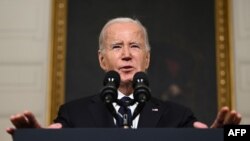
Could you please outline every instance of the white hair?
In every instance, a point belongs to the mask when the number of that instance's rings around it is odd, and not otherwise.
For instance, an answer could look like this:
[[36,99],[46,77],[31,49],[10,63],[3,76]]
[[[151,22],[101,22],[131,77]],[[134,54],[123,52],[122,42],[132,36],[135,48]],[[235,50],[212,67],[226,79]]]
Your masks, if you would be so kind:
[[108,21],[104,26],[101,31],[99,38],[99,51],[102,51],[104,48],[104,40],[106,32],[106,28],[110,25],[116,23],[134,23],[138,25],[142,30],[144,37],[145,45],[147,50],[150,51],[150,47],[148,38],[148,34],[146,29],[141,23],[139,20],[125,17],[117,17],[119,18],[115,18]]

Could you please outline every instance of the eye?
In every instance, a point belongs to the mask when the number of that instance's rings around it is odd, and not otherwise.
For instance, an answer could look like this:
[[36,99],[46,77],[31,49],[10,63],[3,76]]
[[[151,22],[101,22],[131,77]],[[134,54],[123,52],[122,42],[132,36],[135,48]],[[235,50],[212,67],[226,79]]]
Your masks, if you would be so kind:
[[140,48],[140,46],[136,44],[132,44],[131,47],[132,48]]
[[121,45],[114,45],[113,44],[112,49],[116,49],[121,48]]

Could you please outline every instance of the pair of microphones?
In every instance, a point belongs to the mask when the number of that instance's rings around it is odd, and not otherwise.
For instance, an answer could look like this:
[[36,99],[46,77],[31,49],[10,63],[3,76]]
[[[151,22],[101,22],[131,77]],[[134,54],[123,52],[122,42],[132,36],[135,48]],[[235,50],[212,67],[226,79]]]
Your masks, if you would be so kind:
[[[134,99],[126,103],[126,107],[132,105],[136,102],[138,102],[138,103],[135,109],[131,118],[132,119],[127,122],[123,123],[123,127],[126,128],[130,128],[132,124],[132,122],[139,114],[141,112],[147,101],[149,101],[151,97],[151,91],[149,87],[149,84],[148,79],[146,73],[142,72],[138,72],[133,76],[132,86],[134,90],[133,93]],[[104,87],[101,90],[100,95],[105,104],[112,115],[116,120],[117,121],[119,120],[119,116],[116,111],[113,105],[114,102],[121,106],[121,101],[117,99],[118,95],[118,90],[120,83],[120,74],[115,71],[110,71],[106,73],[103,83]]]
[[[120,74],[115,71],[110,71],[108,72],[107,72],[104,78],[103,84],[104,86],[101,91],[101,98],[106,104],[110,104],[114,102],[118,102],[117,100],[117,96],[118,94],[117,89],[119,88],[120,82]],[[134,75],[133,79],[132,84],[134,90],[133,94],[134,98],[134,102],[143,103],[147,102],[151,97],[151,91],[149,87],[149,84],[147,76],[145,72],[138,72]]]

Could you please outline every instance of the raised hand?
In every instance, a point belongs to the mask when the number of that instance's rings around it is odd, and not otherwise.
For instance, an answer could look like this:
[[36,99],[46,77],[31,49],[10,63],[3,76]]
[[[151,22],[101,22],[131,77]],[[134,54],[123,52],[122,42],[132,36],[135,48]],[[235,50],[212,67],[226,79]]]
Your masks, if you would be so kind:
[[12,115],[10,118],[10,120],[15,127],[16,128],[12,127],[6,129],[6,130],[9,134],[13,134],[16,129],[23,128],[41,128],[40,124],[39,124],[34,115],[34,114],[28,111],[24,111],[23,113],[15,114],[17,115]]
[[[42,128],[42,127],[38,122],[35,117],[33,113],[28,111],[24,111],[23,113],[15,114],[17,115],[12,115],[10,118],[10,120],[15,127],[10,127],[6,129],[6,132],[12,135],[16,129],[25,128]],[[52,124],[48,127],[46,128],[52,128],[57,129],[62,128],[62,125],[59,123],[55,123],[53,124]]]
[[234,110],[232,110],[230,111],[228,107],[223,107],[219,112],[215,120],[211,126],[211,128],[220,128],[224,126],[225,125],[229,124],[234,125],[238,125],[240,122],[242,117],[241,116],[241,115]]
[[[216,118],[213,123],[210,127],[211,128],[221,128],[225,125],[229,124],[233,125],[237,125],[240,124],[241,118],[242,118],[241,115],[234,110],[232,110],[230,111],[228,107],[224,106],[226,107],[222,107],[220,111],[218,113]],[[196,128],[207,128],[209,127],[205,124],[201,122],[197,121],[198,122],[194,122],[193,126]]]

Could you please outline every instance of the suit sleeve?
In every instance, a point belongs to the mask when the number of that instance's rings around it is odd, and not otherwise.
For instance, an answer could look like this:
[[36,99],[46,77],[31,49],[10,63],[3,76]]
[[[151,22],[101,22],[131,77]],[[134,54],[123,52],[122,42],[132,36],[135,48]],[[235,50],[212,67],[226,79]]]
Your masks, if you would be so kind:
[[70,121],[69,115],[67,109],[65,105],[61,105],[63,106],[60,106],[58,114],[55,120],[54,119],[54,123],[61,123],[64,129],[65,128],[71,128],[73,127]]
[[183,116],[181,122],[179,126],[182,127],[193,128],[193,126],[194,128],[193,123],[197,121],[197,118],[196,118],[191,110],[187,108],[185,108],[185,113],[184,111]]

